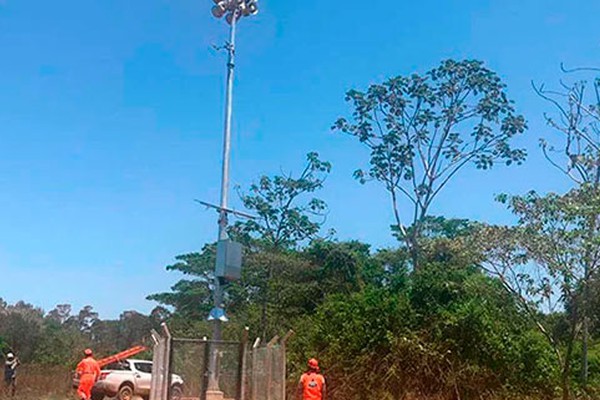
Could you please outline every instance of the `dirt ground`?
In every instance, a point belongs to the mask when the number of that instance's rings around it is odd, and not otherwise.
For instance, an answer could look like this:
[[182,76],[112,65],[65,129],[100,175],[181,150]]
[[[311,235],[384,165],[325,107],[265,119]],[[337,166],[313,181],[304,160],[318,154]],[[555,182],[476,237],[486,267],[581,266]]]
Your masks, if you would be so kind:
[[[76,400],[78,399],[74,391],[70,396],[62,395],[50,395],[46,396],[42,395],[26,394],[19,394],[15,396],[12,400]],[[0,396],[0,399],[4,400],[8,400],[11,398]],[[135,397],[131,400],[142,400],[142,397]]]

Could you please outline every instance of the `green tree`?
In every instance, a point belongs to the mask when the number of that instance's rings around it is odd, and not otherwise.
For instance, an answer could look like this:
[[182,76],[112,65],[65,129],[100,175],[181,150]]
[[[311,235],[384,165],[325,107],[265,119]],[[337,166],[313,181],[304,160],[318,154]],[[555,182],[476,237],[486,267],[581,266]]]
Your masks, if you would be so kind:
[[[300,175],[286,174],[261,177],[257,183],[251,184],[248,192],[238,191],[245,208],[257,218],[236,222],[230,229],[229,234],[244,244],[244,265],[241,281],[227,285],[224,289],[224,299],[227,309],[245,318],[246,322],[259,328],[264,338],[280,325],[270,320],[270,316],[281,315],[283,290],[275,276],[300,276],[298,270],[306,270],[308,264],[295,255],[294,250],[317,236],[325,219],[327,208],[325,202],[311,195],[321,188],[331,168],[330,163],[320,160],[317,153],[309,153],[304,167]],[[193,278],[180,280],[170,292],[151,295],[148,299],[173,307],[178,315],[197,320],[205,319],[212,305],[212,287],[215,258],[215,245],[205,245],[202,253],[194,253],[177,257],[178,262],[166,268],[181,272]]]
[[47,316],[44,320],[41,334],[33,357],[36,364],[50,365],[71,366],[80,358],[81,351],[85,346],[90,344],[86,342],[87,339],[77,329],[68,326],[56,320],[51,316]]
[[71,317],[72,307],[70,304],[60,304],[46,314],[46,319],[54,321],[60,324],[64,324]]
[[120,334],[120,320],[98,320],[93,327],[93,341],[86,337],[84,337],[82,345],[78,348],[77,355],[79,358],[81,355],[81,349],[85,347],[93,347],[94,352],[99,355],[107,355],[114,354],[126,348],[120,347],[121,343]]
[[157,302],[172,307],[176,312],[182,316],[194,320],[200,320],[205,319],[212,307],[212,283],[214,280],[214,269],[216,253],[216,248],[215,244],[205,245],[201,253],[191,253],[177,256],[174,264],[167,266],[167,271],[176,271],[184,274],[187,278],[180,280],[172,287],[170,292],[153,294],[146,298]]
[[[583,187],[569,191],[566,195],[549,194],[544,197],[532,192],[525,196],[500,197],[519,219],[516,228],[500,227],[485,227],[475,236],[485,254],[483,264],[488,271],[499,278],[504,285],[515,297],[553,347],[562,375],[563,399],[569,399],[571,395],[571,374],[575,346],[581,325],[585,283],[590,273],[590,266],[595,267],[592,273],[596,273],[600,260],[598,249],[600,245],[600,231],[589,229],[595,224],[590,217],[597,215],[600,210],[600,193],[592,187]],[[566,326],[560,337],[556,337],[543,313],[558,312],[563,310],[567,313]]]
[[357,241],[339,242],[327,240],[315,240],[309,247],[305,249],[305,253],[314,264],[318,266],[317,275],[314,280],[318,282],[323,298],[330,294],[349,295],[360,290],[365,284],[363,275],[371,259],[370,246]]
[[318,154],[313,152],[308,154],[306,164],[302,172],[296,177],[292,174],[286,174],[271,176],[262,176],[257,183],[251,184],[248,193],[240,192],[240,197],[245,208],[255,215],[256,219],[249,219],[235,223],[232,231],[239,237],[244,238],[246,243],[260,243],[261,247],[277,249],[292,248],[316,236],[319,232],[324,221],[327,209],[325,202],[315,197],[305,198],[323,187],[324,182],[331,169],[331,163],[320,160]]
[[[494,72],[488,69],[479,61],[447,61],[423,75],[397,76],[381,84],[371,85],[366,91],[352,90],[347,93],[346,100],[352,103],[353,111],[351,120],[339,118],[333,128],[355,137],[370,150],[370,167],[366,170],[356,170],[355,177],[362,183],[371,180],[379,181],[390,194],[395,218],[394,230],[404,242],[411,253],[414,267],[418,267],[418,249],[422,223],[437,196],[456,174],[469,164],[485,171],[497,163],[519,164],[526,158],[525,150],[511,147],[512,138],[526,130],[525,119],[516,113],[513,104],[506,95],[506,86]],[[413,209],[405,215],[401,210],[401,195]],[[414,228],[409,232],[407,225]]]
[[257,217],[236,223],[232,229],[233,235],[239,238],[247,245],[249,253],[264,251],[272,254],[254,255],[261,258],[260,262],[249,263],[246,275],[246,288],[251,292],[256,293],[262,306],[261,313],[261,323],[264,338],[269,330],[269,305],[274,304],[273,297],[278,293],[271,291],[276,270],[281,272],[289,259],[285,253],[310,239],[315,238],[324,223],[327,207],[323,201],[311,195],[322,188],[325,180],[331,169],[331,163],[319,159],[318,153],[309,153],[304,167],[300,175],[286,174],[271,176],[262,176],[257,183],[252,184],[248,193],[240,192],[240,197],[246,209]]
[[[499,281],[486,276],[476,267],[474,257],[468,262],[467,253],[442,258],[422,259],[422,268],[409,275],[402,267],[397,270],[394,286],[373,282],[351,293],[330,294],[314,312],[296,324],[298,335],[290,345],[290,363],[301,366],[308,357],[317,355],[322,361],[328,377],[332,396],[336,398],[361,399],[367,393],[374,398],[432,397],[474,399],[493,393],[503,398],[503,394],[552,396],[554,375],[551,348],[531,326],[512,296],[506,293]],[[382,257],[376,252],[364,266],[366,270],[374,269],[373,264],[388,265],[389,252]],[[464,242],[451,246],[444,246],[447,251],[466,251]]]
[[123,312],[120,316],[118,321],[119,331],[119,340],[118,342],[119,348],[125,349],[142,344],[149,338],[151,330],[157,327],[149,316],[143,314],[133,310]]
[[33,356],[37,348],[42,331],[43,317],[43,310],[23,301],[19,301],[14,304],[7,304],[4,309],[4,313],[0,313],[0,335],[8,345],[9,350],[16,352],[22,361],[27,362],[33,359]]
[[78,329],[83,335],[87,336],[91,340],[93,340],[93,328],[95,324],[99,321],[98,313],[94,311],[92,305],[85,305],[77,314],[70,317],[66,320],[65,324],[71,327]]
[[[586,70],[595,72],[596,76],[591,79],[591,83],[584,80],[577,81],[571,85],[561,82],[560,90],[548,90],[543,86],[534,86],[536,93],[552,105],[553,112],[545,114],[545,118],[548,124],[554,131],[559,133],[562,139],[559,144],[553,144],[545,139],[541,139],[541,147],[546,158],[551,164],[571,179],[576,186],[600,192],[600,77],[597,76],[598,70]],[[593,322],[593,295],[594,286],[600,286],[597,270],[592,254],[586,254],[585,278],[581,282],[582,295],[580,313],[583,326],[582,331],[582,384],[586,386],[588,378],[588,354],[590,323]],[[597,233],[600,214],[588,214],[589,221],[586,225],[590,241]],[[566,73],[582,72],[587,69],[567,71],[563,69]]]

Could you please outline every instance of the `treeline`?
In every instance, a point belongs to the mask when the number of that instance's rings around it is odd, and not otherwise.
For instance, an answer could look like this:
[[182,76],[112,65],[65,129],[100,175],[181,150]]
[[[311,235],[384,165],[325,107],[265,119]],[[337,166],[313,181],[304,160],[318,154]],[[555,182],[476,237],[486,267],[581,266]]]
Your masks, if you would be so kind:
[[110,355],[135,345],[148,343],[150,330],[158,327],[166,317],[166,310],[158,306],[150,315],[144,315],[135,311],[122,312],[118,320],[101,320],[91,306],[86,306],[77,312],[73,312],[72,307],[67,304],[59,305],[48,312],[22,301],[10,305],[0,298],[0,350],[5,354],[11,351],[16,353],[23,363],[73,367],[81,358],[83,349],[91,346],[100,357]]
[[[319,356],[330,382],[331,394],[336,399],[362,399],[367,392],[369,398],[403,398],[407,393],[454,398],[554,398],[560,391],[560,366],[553,347],[515,297],[506,291],[501,281],[484,272],[471,245],[470,235],[476,234],[477,224],[431,217],[426,224],[428,236],[422,239],[422,267],[417,271],[412,270],[410,253],[404,249],[372,251],[365,243],[316,240],[301,248],[278,251],[255,249],[246,252],[244,278],[227,289],[226,308],[231,320],[226,326],[226,334],[231,340],[239,336],[243,326],[248,325],[253,334],[268,339],[291,328],[297,333],[290,342],[289,363],[291,388],[309,357]],[[210,280],[214,262],[214,248],[208,245],[204,252],[180,256],[179,262],[171,267],[190,275],[206,277],[181,281],[171,293],[152,296],[174,306],[177,311],[171,325],[176,334],[199,337],[211,334],[210,325],[204,320],[210,308]],[[600,384],[600,326],[595,324],[589,360],[590,366],[589,393]],[[569,342],[565,331],[567,314],[560,313],[538,315],[562,346]],[[572,359],[571,382],[580,382],[582,351],[577,343]],[[600,317],[600,307],[594,309],[595,318]]]
[[[346,96],[351,112],[333,123],[333,129],[363,144],[367,155],[354,174],[359,183],[379,184],[388,193],[394,217],[390,232],[398,238],[397,248],[377,250],[365,243],[335,240],[335,232],[321,232],[329,206],[314,195],[324,184],[332,166],[312,152],[298,174],[263,176],[239,194],[242,204],[255,219],[238,221],[230,227],[229,236],[245,245],[243,279],[225,286],[225,305],[230,319],[225,334],[236,337],[247,324],[253,333],[266,339],[292,328],[297,333],[290,345],[290,388],[310,356],[320,357],[328,378],[332,399],[507,399],[600,398],[600,81],[593,70],[577,69],[550,90],[538,85],[534,88],[542,102],[546,101],[548,132],[537,132],[548,166],[573,182],[567,193],[502,194],[497,198],[517,220],[514,226],[493,226],[485,222],[431,216],[431,209],[445,188],[468,168],[484,171],[501,166],[527,168],[525,149],[516,146],[518,136],[528,135],[526,117],[519,113],[499,76],[478,61],[446,61],[423,75],[398,76],[363,90],[350,90]],[[169,291],[148,297],[173,309],[172,326],[179,335],[211,335],[205,318],[212,306],[211,293],[216,245],[208,243],[201,252],[182,255],[168,269],[188,275]],[[471,188],[463,183],[465,195]]]

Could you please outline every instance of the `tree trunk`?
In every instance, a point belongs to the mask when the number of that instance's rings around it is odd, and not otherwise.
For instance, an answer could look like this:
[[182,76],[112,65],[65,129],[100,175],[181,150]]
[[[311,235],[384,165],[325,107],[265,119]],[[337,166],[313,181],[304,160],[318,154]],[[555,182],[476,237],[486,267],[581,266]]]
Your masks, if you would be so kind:
[[571,398],[570,382],[571,364],[573,349],[576,339],[577,327],[578,315],[579,313],[576,304],[571,312],[571,323],[569,339],[564,359],[564,364],[563,366],[561,387],[562,391],[562,400],[570,400]]
[[418,271],[420,266],[419,257],[420,254],[418,242],[418,238],[414,230],[416,229],[416,225],[413,225],[413,232],[409,234],[407,233],[403,233],[402,236],[412,263],[412,268],[413,272]]
[[563,367],[561,387],[562,391],[562,400],[570,400],[571,398],[570,387],[571,353],[572,355],[573,339],[568,346],[567,353],[564,361],[565,363]]
[[411,245],[410,249],[411,259],[412,257],[414,271],[417,271],[420,267],[420,262],[419,258],[421,254],[420,253],[420,249],[419,242],[421,238],[423,221],[425,220],[427,210],[428,206],[424,206],[420,211],[417,218],[413,221],[412,233],[410,239]]
[[590,294],[589,290],[590,286],[590,282],[589,267],[586,266],[583,296],[583,309],[582,338],[582,359],[581,382],[583,388],[585,389],[588,383],[589,365],[588,359],[589,339],[589,317],[590,309],[589,311]]
[[[589,349],[589,326],[590,304],[590,288],[592,277],[591,265],[595,262],[590,255],[590,250],[586,251],[583,296],[583,321],[582,344],[582,360],[581,383],[583,388],[585,389],[588,382],[589,370],[589,359],[588,355]],[[589,231],[590,241],[592,241],[596,235],[598,220],[600,216],[597,214],[592,216]],[[594,193],[597,194],[600,187],[600,165],[598,165],[596,169],[594,180]]]
[[419,249],[418,242],[416,238],[412,238],[411,240],[410,238],[411,244],[409,249],[413,265],[413,271],[418,271],[420,266],[419,257]]
[[562,395],[562,400],[571,400],[570,391],[569,379],[568,375],[566,376],[565,377],[563,372],[562,383],[561,382]]
[[[589,340],[590,290],[592,275],[591,265],[596,262],[591,255],[591,251],[588,244],[584,261],[585,263],[583,285],[582,321],[582,359],[581,382],[583,388],[587,387],[588,379],[588,356]],[[589,225],[589,240],[592,244],[596,233],[598,222],[598,215],[593,215]],[[597,193],[598,189],[596,184],[595,192]]]
[[267,311],[267,299],[263,300],[261,315],[262,336],[263,340],[267,339]]
[[270,284],[273,276],[271,264],[267,265],[267,277],[264,288],[262,307],[261,314],[262,336],[263,340],[267,340],[268,328],[268,308],[270,297]]
[[419,259],[418,258],[419,254],[418,243],[418,234],[416,230],[417,226],[417,218],[413,222],[413,230],[410,234],[406,229],[403,224],[399,214],[398,207],[396,191],[393,188],[389,189],[391,195],[392,205],[394,215],[399,234],[401,238],[405,243],[413,264],[413,271],[416,271],[418,268]]
[[[583,329],[582,336],[583,334],[582,343],[582,363],[581,380],[582,386],[585,390],[588,382],[588,373],[589,367],[588,358],[589,336],[589,319],[587,315],[587,309],[584,314],[583,323]],[[587,302],[587,295],[586,300]]]

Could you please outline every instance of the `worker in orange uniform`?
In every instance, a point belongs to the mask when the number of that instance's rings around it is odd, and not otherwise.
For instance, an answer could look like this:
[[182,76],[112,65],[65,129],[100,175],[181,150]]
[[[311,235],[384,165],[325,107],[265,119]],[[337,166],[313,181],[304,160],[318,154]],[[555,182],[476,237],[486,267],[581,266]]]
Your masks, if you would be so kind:
[[77,366],[76,372],[79,377],[79,384],[77,392],[81,400],[91,400],[91,392],[94,385],[100,375],[100,367],[97,361],[93,357],[93,353],[91,349],[86,349],[84,352],[85,357]]
[[308,361],[308,371],[301,376],[298,388],[298,398],[305,400],[325,400],[326,388],[325,377],[320,373],[319,364],[316,359],[313,358]]

